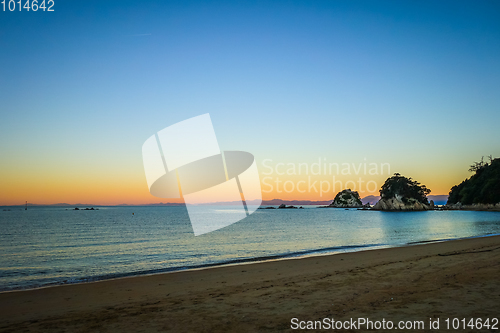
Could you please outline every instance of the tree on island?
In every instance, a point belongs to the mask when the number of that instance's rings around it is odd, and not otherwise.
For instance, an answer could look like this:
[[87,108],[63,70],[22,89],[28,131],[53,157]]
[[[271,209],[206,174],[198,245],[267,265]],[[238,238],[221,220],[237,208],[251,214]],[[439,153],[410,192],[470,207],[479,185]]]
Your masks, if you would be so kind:
[[460,203],[464,205],[481,204],[495,204],[500,202],[500,158],[493,158],[490,154],[489,158],[490,162],[484,162],[484,156],[480,162],[474,162],[468,171],[474,172],[474,175],[463,181],[458,185],[453,186],[450,191],[447,205]]
[[426,196],[432,191],[424,186],[426,185],[422,185],[418,182],[406,177],[402,176],[398,173],[393,174],[395,175],[386,180],[384,184],[381,188],[380,193],[381,199],[386,199],[397,198],[402,200],[406,204],[410,203],[411,199],[413,199],[421,203],[425,204],[429,204],[428,200]]
[[429,203],[426,195],[432,191],[424,185],[422,185],[418,182],[400,175],[399,173],[395,173],[392,177],[388,178],[380,190],[380,194],[381,198],[372,209],[376,210],[391,211],[420,211],[433,209],[433,203]]

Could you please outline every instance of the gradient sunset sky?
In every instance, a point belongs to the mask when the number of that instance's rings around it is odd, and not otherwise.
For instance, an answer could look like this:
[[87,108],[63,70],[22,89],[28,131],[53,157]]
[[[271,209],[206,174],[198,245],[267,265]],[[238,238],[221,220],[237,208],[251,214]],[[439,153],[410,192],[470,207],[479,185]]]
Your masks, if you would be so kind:
[[[143,204],[169,201],[153,197],[148,190],[142,162],[141,147],[145,140],[157,131],[183,120],[206,113],[210,114],[221,150],[244,150],[255,155],[262,179],[297,182],[308,181],[308,175],[279,175],[263,165],[284,165],[278,172],[287,170],[286,164],[338,163],[341,169],[343,164],[390,164],[390,174],[397,172],[421,182],[431,189],[433,194],[447,194],[452,186],[470,176],[468,165],[486,155],[500,156],[500,2],[493,1],[82,1],[55,1],[54,12],[0,11],[0,205],[35,203]],[[375,192],[360,191],[362,196],[375,195],[389,174],[358,175],[350,173],[312,175],[312,180],[332,182],[332,177],[344,182],[362,177],[364,182],[373,181],[379,186]],[[331,200],[337,191],[321,195],[315,191],[280,193],[274,190],[263,193],[263,198]]]

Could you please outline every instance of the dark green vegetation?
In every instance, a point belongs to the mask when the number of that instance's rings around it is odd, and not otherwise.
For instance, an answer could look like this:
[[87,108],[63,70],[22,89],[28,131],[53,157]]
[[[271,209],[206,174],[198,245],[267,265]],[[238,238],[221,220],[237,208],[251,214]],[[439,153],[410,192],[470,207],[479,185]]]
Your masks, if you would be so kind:
[[447,204],[455,204],[459,202],[464,205],[479,204],[495,204],[500,202],[500,158],[492,158],[490,155],[490,163],[484,162],[483,159],[479,162],[474,162],[469,171],[475,172],[475,174],[458,185],[452,187],[449,196]]
[[399,173],[395,173],[394,175],[386,180],[384,184],[381,188],[380,193],[381,199],[389,199],[399,197],[406,204],[413,199],[421,203],[425,204],[429,204],[428,200],[426,196],[431,190],[422,185],[418,182],[400,175]]

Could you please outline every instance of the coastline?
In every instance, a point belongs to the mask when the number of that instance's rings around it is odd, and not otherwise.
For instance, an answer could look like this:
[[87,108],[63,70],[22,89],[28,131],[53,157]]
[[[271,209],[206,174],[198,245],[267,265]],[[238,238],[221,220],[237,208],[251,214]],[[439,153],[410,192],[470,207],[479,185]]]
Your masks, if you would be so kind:
[[294,317],[310,320],[331,316],[341,319],[364,316],[375,320],[382,319],[427,320],[431,317],[459,317],[497,316],[496,305],[500,303],[499,286],[500,236],[489,236],[363,251],[220,266],[91,282],[0,293],[0,331],[4,332],[21,330],[48,331],[58,328],[68,328],[73,331],[102,330],[113,332],[133,327],[155,330],[207,330],[217,327],[219,331],[258,331],[266,328],[273,331],[290,329],[290,319]]

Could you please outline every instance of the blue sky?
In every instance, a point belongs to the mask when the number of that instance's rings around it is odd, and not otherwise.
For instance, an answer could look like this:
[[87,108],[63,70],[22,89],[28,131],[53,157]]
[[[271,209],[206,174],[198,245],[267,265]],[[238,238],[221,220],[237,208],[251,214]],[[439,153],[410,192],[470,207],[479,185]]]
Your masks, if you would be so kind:
[[[210,112],[221,148],[251,151],[259,159],[271,158],[277,161],[314,162],[321,156],[337,162],[357,162],[363,159],[391,163],[393,169],[421,179],[429,187],[448,188],[468,175],[468,164],[484,155],[500,156],[500,93],[500,3],[493,1],[318,1],[205,2],[183,1],[55,1],[55,12],[0,12],[0,154],[0,182],[25,172],[41,179],[52,179],[54,172],[65,175],[68,182],[74,177],[100,174],[104,177],[121,169],[124,177],[142,177],[141,145],[152,133],[177,122],[206,112]],[[446,183],[438,183],[444,176]]]

